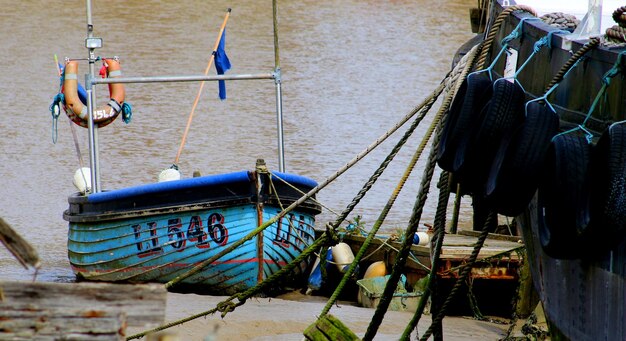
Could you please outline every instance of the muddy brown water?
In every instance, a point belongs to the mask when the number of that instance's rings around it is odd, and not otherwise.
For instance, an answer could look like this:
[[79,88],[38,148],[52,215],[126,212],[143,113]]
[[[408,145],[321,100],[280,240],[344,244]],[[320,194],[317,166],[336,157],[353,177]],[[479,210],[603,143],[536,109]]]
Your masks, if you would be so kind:
[[[279,1],[280,64],[282,69],[286,170],[322,181],[356,155],[430,94],[449,69],[455,50],[471,36],[468,14],[471,1],[299,1]],[[46,281],[73,281],[66,254],[67,225],[61,215],[67,204],[67,195],[73,192],[72,177],[79,164],[68,120],[63,113],[58,123],[58,143],[52,144],[51,116],[48,109],[59,83],[53,56],[83,58],[87,55],[84,45],[86,30],[84,1],[35,1],[3,2],[0,18],[0,149],[0,215],[37,248],[43,264],[37,278]],[[227,28],[226,49],[232,64],[231,74],[271,72],[274,64],[271,1],[93,1],[94,36],[103,37],[104,47],[96,52],[103,57],[120,56],[125,76],[187,75],[203,73],[226,8],[233,8]],[[194,169],[206,174],[252,169],[257,158],[264,158],[272,170],[277,168],[276,121],[273,81],[266,80],[227,82],[227,101],[218,100],[216,83],[207,83],[179,164],[184,176],[191,176]],[[127,125],[118,120],[100,131],[102,189],[109,189],[155,181],[159,172],[172,164],[199,84],[195,83],[128,84],[126,99],[133,107],[133,121]],[[346,206],[401,136],[402,130],[319,194],[320,201],[337,212]],[[370,227],[390,195],[428,125],[424,122],[386,173],[351,215],[360,215]],[[406,227],[419,186],[424,161],[420,162],[383,226],[386,231]],[[0,246],[0,279],[30,279],[34,273],[23,269],[5,248]],[[83,159],[88,162],[86,130],[76,126]],[[436,197],[432,194],[421,221],[432,222]],[[334,215],[327,211],[317,218],[320,227]],[[100,86],[99,99],[107,95]],[[83,62],[78,73],[87,71]]]

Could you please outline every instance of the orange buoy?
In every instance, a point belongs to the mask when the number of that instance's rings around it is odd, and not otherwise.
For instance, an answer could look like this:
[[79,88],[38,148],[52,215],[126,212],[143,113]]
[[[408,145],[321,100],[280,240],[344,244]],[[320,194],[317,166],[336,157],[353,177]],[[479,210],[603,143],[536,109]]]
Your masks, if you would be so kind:
[[387,269],[386,265],[384,261],[379,261],[372,263],[367,269],[363,278],[367,279],[368,278],[378,277],[387,275]]
[[[75,123],[83,127],[87,127],[89,118],[87,110],[87,106],[82,103],[78,94],[78,79],[77,75],[78,67],[78,62],[74,61],[69,61],[65,67],[64,74],[63,91],[65,99],[65,103],[64,108],[69,118]],[[99,127],[103,127],[114,121],[122,110],[122,105],[125,98],[125,90],[124,85],[120,83],[116,84],[109,84],[110,100],[106,105],[100,108],[96,108],[93,113],[94,122]],[[121,76],[121,68],[119,62],[113,59],[104,59],[108,77],[116,78]]]

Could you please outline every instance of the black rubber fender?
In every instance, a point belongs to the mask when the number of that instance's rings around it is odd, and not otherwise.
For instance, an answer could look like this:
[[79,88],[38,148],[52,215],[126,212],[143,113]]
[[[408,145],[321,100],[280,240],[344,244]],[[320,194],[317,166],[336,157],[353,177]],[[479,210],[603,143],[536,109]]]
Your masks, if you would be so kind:
[[534,101],[527,103],[523,124],[510,135],[506,136],[498,149],[490,170],[485,189],[486,199],[499,214],[513,217],[522,213],[528,206],[538,187],[547,152],[552,138],[557,134],[559,127],[559,116],[547,106]]
[[503,79],[499,79],[493,83],[493,93],[492,97],[482,111],[481,117],[475,126],[466,132],[466,138],[462,140],[455,156],[454,170],[460,173],[459,178],[462,186],[471,194],[484,196],[485,190],[485,184],[492,164],[499,146],[507,136],[513,133],[523,122],[524,112],[525,93],[519,84]]
[[464,139],[470,126],[477,120],[481,110],[490,99],[492,92],[492,83],[489,76],[485,71],[480,73],[471,73],[462,83],[454,98],[452,103],[448,111],[448,117],[443,129],[437,155],[438,165],[443,169],[450,172],[454,171],[453,166],[454,160],[460,141]]
[[538,199],[540,215],[539,234],[539,239],[544,251],[553,258],[564,259],[582,258],[585,249],[579,247],[590,222],[590,201],[589,178],[591,146],[587,141],[586,137],[575,133],[554,136],[548,150],[544,170],[539,188]]
[[592,200],[591,201],[591,215],[593,231],[589,231],[589,238],[596,239],[601,237],[595,235],[604,236],[606,246],[613,246],[622,241],[626,233],[626,126],[622,124],[613,124],[603,133],[593,150],[590,175]]

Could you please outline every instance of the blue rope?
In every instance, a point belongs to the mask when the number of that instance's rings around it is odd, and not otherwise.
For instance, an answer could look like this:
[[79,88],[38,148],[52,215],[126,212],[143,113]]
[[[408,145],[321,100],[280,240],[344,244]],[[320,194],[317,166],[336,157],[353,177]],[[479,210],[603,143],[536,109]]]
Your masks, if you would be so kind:
[[583,56],[577,60],[576,61],[566,72],[560,82],[557,83],[552,86],[544,95],[533,100],[528,101],[525,106],[525,112],[527,117],[528,106],[530,102],[533,102],[544,101],[548,107],[553,111],[551,112],[557,113],[555,109],[552,105],[548,100],[547,98],[560,84],[569,74],[581,61],[587,58],[586,56]]
[[128,124],[131,122],[132,118],[132,108],[130,104],[128,103],[123,103],[122,108],[122,118],[125,123]]
[[52,103],[49,108],[52,116],[52,125],[51,129],[52,139],[53,144],[56,144],[58,137],[58,118],[60,114],[60,103],[64,103],[64,97],[63,93],[58,93],[54,98]]
[[600,100],[604,95],[613,77],[622,72],[622,59],[626,51],[622,51],[618,56],[612,68],[605,73],[602,79],[602,86],[598,92],[588,111],[587,115],[582,123],[576,127],[561,133],[560,133],[553,137],[553,141],[557,136],[570,133],[578,130],[582,130],[585,134],[586,139],[588,144],[592,142],[593,134],[585,128],[586,124],[594,111]]
[[488,67],[482,70],[476,71],[469,74],[477,74],[483,72],[488,72],[490,80],[493,81],[492,69],[496,66],[495,65],[501,56],[506,50],[508,46],[509,42],[520,37],[522,33],[524,21],[534,19],[541,19],[536,17],[526,17],[522,18],[518,24],[512,32],[504,38],[502,39],[501,44],[503,45],[501,49],[492,62]]

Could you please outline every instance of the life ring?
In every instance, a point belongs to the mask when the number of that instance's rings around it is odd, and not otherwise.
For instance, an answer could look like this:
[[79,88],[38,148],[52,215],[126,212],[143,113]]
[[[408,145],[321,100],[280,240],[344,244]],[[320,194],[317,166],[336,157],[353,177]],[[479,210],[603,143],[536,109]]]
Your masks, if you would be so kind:
[[[80,99],[78,93],[78,80],[77,76],[78,66],[78,62],[74,61],[69,61],[65,67],[64,74],[63,91],[65,99],[64,109],[69,118],[75,123],[83,127],[88,127],[88,116],[87,107]],[[125,98],[125,89],[123,84],[119,83],[109,84],[110,99],[106,106],[94,109],[93,116],[94,122],[99,127],[103,127],[109,124],[115,120],[122,110],[122,105]],[[119,62],[113,59],[104,59],[108,77],[115,78],[121,76],[121,68]]]

